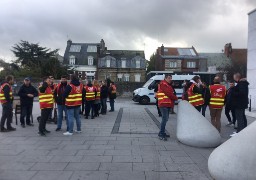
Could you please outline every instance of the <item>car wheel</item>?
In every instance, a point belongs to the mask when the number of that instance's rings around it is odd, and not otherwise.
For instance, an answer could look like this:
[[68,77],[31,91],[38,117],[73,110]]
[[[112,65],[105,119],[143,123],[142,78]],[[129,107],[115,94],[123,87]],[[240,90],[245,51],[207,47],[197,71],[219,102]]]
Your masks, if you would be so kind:
[[145,105],[149,104],[150,100],[147,96],[142,96],[144,97],[141,97],[139,104],[140,102],[140,104]]

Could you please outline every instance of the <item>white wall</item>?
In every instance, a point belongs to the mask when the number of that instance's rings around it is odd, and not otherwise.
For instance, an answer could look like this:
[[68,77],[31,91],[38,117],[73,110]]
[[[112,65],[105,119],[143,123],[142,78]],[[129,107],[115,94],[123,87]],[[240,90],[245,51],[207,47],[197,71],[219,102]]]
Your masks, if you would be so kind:
[[250,84],[249,89],[249,95],[251,95],[252,99],[252,107],[255,111],[256,107],[256,8],[253,12],[249,13],[248,33],[248,48],[247,67],[247,77]]

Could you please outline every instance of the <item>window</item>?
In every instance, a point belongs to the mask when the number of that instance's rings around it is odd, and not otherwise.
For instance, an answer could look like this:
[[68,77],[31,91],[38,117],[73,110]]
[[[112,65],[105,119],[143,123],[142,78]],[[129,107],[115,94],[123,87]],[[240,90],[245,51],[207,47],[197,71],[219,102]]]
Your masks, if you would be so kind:
[[187,68],[195,68],[196,66],[196,62],[187,62]]
[[71,65],[75,65],[75,56],[70,56],[69,59],[69,64]]
[[124,80],[125,82],[129,82],[129,74],[125,74],[124,76]]
[[87,52],[97,52],[97,46],[92,45],[88,45],[87,50]]
[[140,60],[136,60],[136,68],[140,68]]
[[117,74],[117,81],[122,81],[123,75],[124,74]]
[[135,74],[135,82],[140,82],[140,80],[141,74]]
[[81,45],[71,45],[70,48],[69,52],[80,52],[81,48]]
[[93,65],[93,58],[94,57],[90,56],[88,58],[88,65]]
[[126,68],[126,60],[122,60],[121,62],[122,62],[121,66],[122,68]]
[[177,68],[177,62],[170,62],[170,67],[173,68]]
[[111,62],[109,58],[107,61],[106,59],[106,67],[110,67],[110,62]]
[[166,48],[164,48],[164,52],[168,52],[168,49]]

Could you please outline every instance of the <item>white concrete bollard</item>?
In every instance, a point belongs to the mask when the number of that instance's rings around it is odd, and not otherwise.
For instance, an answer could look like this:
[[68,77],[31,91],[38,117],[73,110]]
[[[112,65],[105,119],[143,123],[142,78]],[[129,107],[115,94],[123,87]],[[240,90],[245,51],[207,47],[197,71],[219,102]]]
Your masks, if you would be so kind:
[[219,133],[215,127],[203,116],[188,102],[186,101],[181,101],[178,106],[177,123],[177,139],[182,143],[190,146],[199,147],[215,147],[221,144],[221,138]]
[[208,168],[210,173],[214,179],[219,180],[228,180],[226,179],[235,180],[256,180],[256,122],[254,122],[235,136],[228,140],[212,152],[208,160]]

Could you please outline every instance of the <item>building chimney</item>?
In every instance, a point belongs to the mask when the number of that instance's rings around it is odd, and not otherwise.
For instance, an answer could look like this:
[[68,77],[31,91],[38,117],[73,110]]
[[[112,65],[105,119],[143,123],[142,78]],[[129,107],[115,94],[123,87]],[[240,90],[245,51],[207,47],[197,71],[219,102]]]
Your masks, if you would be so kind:
[[224,47],[224,53],[227,57],[231,56],[229,55],[232,54],[232,47],[231,43],[227,43]]
[[67,41],[67,46],[71,46],[72,42],[70,39]]
[[164,45],[162,43],[161,50],[161,55],[164,55]]

